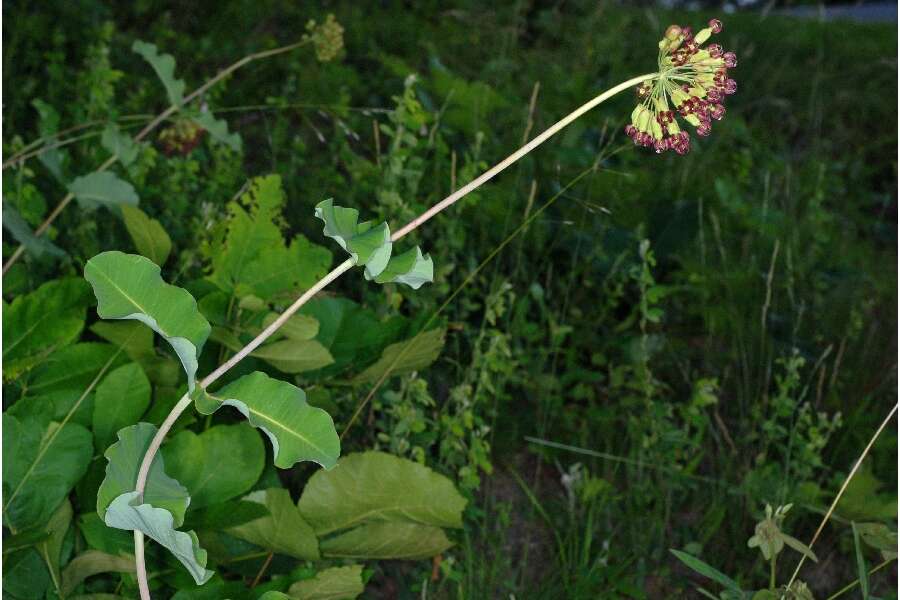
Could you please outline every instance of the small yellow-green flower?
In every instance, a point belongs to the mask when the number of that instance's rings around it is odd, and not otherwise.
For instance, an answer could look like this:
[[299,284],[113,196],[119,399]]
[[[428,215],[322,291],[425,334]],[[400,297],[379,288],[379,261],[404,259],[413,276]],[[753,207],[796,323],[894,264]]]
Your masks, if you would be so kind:
[[658,72],[655,77],[641,84],[637,90],[639,102],[632,114],[631,122],[625,129],[636,145],[652,147],[658,154],[670,149],[682,155],[690,150],[690,135],[682,130],[675,118],[676,111],[688,123],[697,128],[698,135],[705,136],[711,132],[711,119],[722,120],[726,111],[722,103],[726,96],[736,92],[736,82],[728,77],[728,70],[738,65],[734,52],[726,52],[717,44],[701,47],[709,38],[722,30],[722,23],[716,19],[711,19],[708,26],[694,35],[690,28],[671,25],[659,43]]

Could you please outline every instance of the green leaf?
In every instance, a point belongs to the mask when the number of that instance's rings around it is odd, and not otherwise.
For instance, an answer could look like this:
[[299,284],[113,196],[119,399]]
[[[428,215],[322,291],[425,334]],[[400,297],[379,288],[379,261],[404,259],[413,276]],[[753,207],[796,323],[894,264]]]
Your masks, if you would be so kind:
[[224,119],[216,119],[212,113],[207,111],[193,116],[193,120],[204,129],[209,132],[210,136],[217,142],[227,146],[236,152],[240,152],[242,147],[242,141],[240,135],[236,133],[229,132],[228,125]]
[[386,222],[375,226],[370,222],[359,223],[359,210],[335,206],[332,199],[326,199],[315,206],[315,216],[324,222],[323,234],[337,241],[340,246],[349,253],[357,265],[366,267],[366,274],[370,277],[375,277],[385,269],[391,256],[392,244],[390,240],[390,232]]
[[122,165],[127,167],[136,159],[140,149],[140,144],[134,141],[130,136],[123,134],[115,123],[109,123],[104,130],[101,137],[101,145],[113,155],[117,157],[117,159]]
[[85,210],[93,210],[99,207],[104,206],[108,208],[121,205],[135,205],[139,204],[139,199],[132,185],[122,180],[111,171],[101,171],[76,178],[69,186],[69,190],[75,197],[80,207]]
[[[108,462],[104,478],[97,495],[97,513],[109,526],[108,509],[114,500],[135,489],[140,465],[146,452],[157,430],[156,426],[146,423],[138,423],[118,431],[118,441],[107,449],[104,455]],[[176,526],[182,525],[190,499],[187,491],[178,481],[166,475],[163,456],[157,453],[151,465],[144,493],[144,502],[166,511],[172,515]]]
[[239,526],[252,521],[268,516],[269,512],[265,506],[256,502],[241,500],[233,500],[219,503],[197,510],[192,510],[186,515],[185,528],[200,530],[221,530]]
[[211,414],[223,406],[234,406],[249,420],[250,424],[261,429],[269,438],[273,447],[275,465],[280,468],[288,468],[298,462],[305,460],[313,461],[328,469],[335,465],[340,452],[340,444],[332,419],[328,413],[307,403],[305,393],[300,389],[286,382],[274,379],[261,372],[254,372],[240,378],[213,394],[200,390],[194,394],[196,407],[202,414]]
[[265,449],[258,433],[244,423],[232,425],[220,425],[209,428],[199,435],[187,430],[180,432],[162,447],[162,451],[169,473],[190,492],[192,509],[204,507],[236,497],[250,490],[262,473],[265,462]]
[[125,205],[122,209],[124,223],[139,253],[161,266],[165,263],[172,249],[172,242],[165,230],[158,221],[147,216],[143,211],[138,208]]
[[869,600],[869,592],[868,571],[862,551],[862,547],[860,541],[860,534],[856,523],[851,521],[851,525],[853,536],[859,583],[863,600]]
[[364,585],[362,574],[363,568],[361,564],[339,567],[333,567],[318,572],[313,579],[302,580],[293,584],[288,591],[289,597],[298,600],[353,600],[363,593]]
[[50,536],[49,532],[41,530],[31,530],[17,534],[7,536],[3,538],[3,547],[2,552],[4,556],[10,553],[34,546],[39,543],[45,540]]
[[744,594],[737,583],[726,575],[691,554],[673,549],[669,551],[684,564],[696,572],[718,583],[730,591]]
[[[314,339],[319,331],[319,322],[314,318],[310,316],[301,314],[294,314],[278,329],[277,333],[282,334],[289,339],[301,341]],[[267,327],[280,316],[275,313],[268,313],[263,321],[263,328]]]
[[102,450],[108,447],[114,440],[119,429],[138,421],[150,405],[151,395],[150,383],[140,366],[135,363],[129,363],[110,372],[97,387],[93,413],[93,429],[96,448]]
[[49,281],[30,294],[17,297],[8,307],[4,307],[2,318],[3,326],[2,354],[5,379],[10,376],[9,370],[15,371],[15,361],[46,354],[53,349],[63,347],[77,340],[84,326],[87,306],[91,303],[89,288],[83,281],[76,278],[64,278]]
[[113,251],[102,253],[90,259],[85,267],[85,278],[91,283],[98,300],[98,314],[105,319],[133,319],[143,322],[166,339],[176,351],[188,376],[189,391],[194,388],[198,357],[210,332],[210,325],[198,310],[196,301],[187,291],[164,282],[160,276],[160,268],[145,257]]
[[212,266],[209,280],[222,290],[238,297],[253,295],[266,300],[287,294],[293,295],[314,285],[327,271],[331,263],[331,253],[325,248],[312,244],[305,237],[297,235],[288,247],[281,232],[284,225],[281,213],[285,200],[279,175],[252,179],[249,189],[238,201],[229,203],[229,219],[217,233],[207,251]]
[[15,240],[24,246],[26,250],[36,258],[40,259],[46,255],[59,258],[66,256],[66,252],[48,240],[46,236],[36,236],[29,225],[12,205],[3,200],[2,205],[2,225],[8,230]]
[[292,501],[288,491],[280,488],[271,488],[254,492],[244,498],[244,500],[264,504],[270,515],[227,530],[227,533],[273,552],[290,556],[303,560],[319,560],[318,541],[314,531],[304,520]]
[[35,396],[87,388],[104,369],[113,368],[125,362],[125,356],[114,347],[104,343],[84,342],[65,347],[53,353],[38,367],[29,373],[28,393]]
[[[403,254],[392,257],[383,271],[373,279],[378,283],[396,282],[407,285],[414,289],[418,289],[422,284],[433,282],[433,262],[430,256],[422,254],[421,250],[418,246]],[[366,275],[367,279],[371,279],[367,271]]]
[[391,522],[371,522],[352,529],[346,532],[322,541],[320,545],[322,554],[329,557],[368,559],[391,559],[410,560],[430,558],[443,552],[453,545],[440,527],[420,525],[415,523]]
[[120,555],[133,553],[133,536],[128,532],[108,527],[95,511],[80,515],[78,519],[78,528],[84,537],[89,547],[107,554]]
[[20,420],[8,414],[2,416],[3,470],[3,524],[15,532],[45,525],[74,486],[85,473],[90,462],[93,448],[90,431],[83,427],[70,422],[62,425],[55,422],[45,425],[34,419],[24,418]]
[[855,523],[856,529],[859,533],[861,540],[871,547],[879,550],[885,560],[897,558],[898,540],[898,533],[882,523]]
[[13,553],[4,558],[2,566],[2,587],[4,598],[27,600],[43,600],[51,581],[49,572],[41,557],[35,549],[30,548],[22,551]]
[[786,545],[810,559],[814,562],[818,562],[818,558],[808,546],[797,539],[783,532],[780,535]]
[[293,597],[286,594],[278,591],[271,590],[266,592],[256,600],[293,600]]
[[315,370],[332,364],[334,360],[328,350],[317,341],[313,340],[298,340],[289,339],[271,343],[260,347],[250,355],[261,359],[285,373],[294,374]]
[[450,480],[417,463],[381,452],[371,451],[347,455],[340,460],[337,468],[330,471],[320,471],[313,475],[305,488],[298,504],[301,514],[313,527],[319,537],[372,521],[388,521],[445,527],[462,527],[462,512],[467,502],[458,492]]
[[178,385],[182,371],[179,362],[168,356],[161,356],[157,354],[154,344],[154,332],[142,323],[133,321],[98,321],[91,326],[89,330],[118,347],[132,360],[140,364],[150,381],[159,385],[174,387]]
[[137,492],[128,492],[117,497],[108,505],[105,521],[109,526],[127,530],[139,530],[171,552],[186,568],[199,586],[211,578],[214,572],[206,569],[207,556],[206,551],[200,548],[196,534],[192,531],[182,532],[175,529],[173,514],[167,510],[139,501]]
[[59,590],[61,586],[60,563],[60,555],[64,539],[71,523],[73,513],[71,504],[66,498],[43,528],[51,535],[38,545],[37,549],[48,568],[55,589]]
[[97,574],[113,572],[122,573],[134,573],[136,569],[133,557],[126,557],[113,555],[96,550],[87,550],[71,560],[62,573],[62,581],[61,590],[63,598],[70,595],[76,588],[80,584],[87,578]]
[[380,359],[361,373],[352,378],[352,383],[374,382],[387,375],[398,375],[422,369],[430,365],[436,360],[444,346],[445,329],[437,328],[419,334],[411,339],[390,345],[385,348]]
[[186,85],[182,80],[175,78],[175,60],[170,54],[159,54],[156,45],[137,40],[133,43],[132,50],[140,55],[150,64],[165,87],[170,103],[174,106],[180,106],[183,102],[183,96]]

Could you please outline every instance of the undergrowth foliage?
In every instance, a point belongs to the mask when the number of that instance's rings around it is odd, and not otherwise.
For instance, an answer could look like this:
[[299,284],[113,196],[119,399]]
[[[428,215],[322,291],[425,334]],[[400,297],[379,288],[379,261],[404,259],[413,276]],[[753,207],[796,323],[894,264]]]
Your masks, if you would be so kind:
[[[151,14],[139,6],[75,10],[66,5],[7,10],[5,85],[18,91],[4,102],[3,276],[3,594],[11,598],[139,597],[143,564],[152,597],[257,599],[386,597],[649,598],[697,595],[725,599],[895,597],[888,583],[896,565],[895,435],[887,429],[870,449],[865,444],[896,400],[893,340],[896,275],[890,270],[896,167],[880,132],[897,118],[883,101],[892,39],[875,26],[808,24],[737,14],[720,36],[741,55],[741,95],[727,74],[738,59],[704,39],[721,29],[668,28],[658,49],[622,39],[658,40],[660,26],[643,12],[576,2],[566,9],[458,3],[434,19],[428,3],[365,14],[338,1],[332,15],[310,20],[307,7],[292,6],[241,37],[222,25],[259,9],[240,0],[222,5],[201,34],[184,5]],[[479,177],[492,163],[600,89],[650,67],[669,74],[635,81],[638,107],[629,122],[626,105],[575,120],[553,149],[521,158],[513,173],[473,192],[400,242],[391,232]],[[698,132],[688,157],[634,152],[618,131],[623,124],[635,143],[680,154],[689,148],[674,112]],[[246,56],[193,91],[227,57]],[[337,270],[348,275],[329,291],[317,286]],[[726,97],[729,117],[707,138]],[[136,557],[134,531],[153,539]],[[300,41],[276,49],[279,36]]]

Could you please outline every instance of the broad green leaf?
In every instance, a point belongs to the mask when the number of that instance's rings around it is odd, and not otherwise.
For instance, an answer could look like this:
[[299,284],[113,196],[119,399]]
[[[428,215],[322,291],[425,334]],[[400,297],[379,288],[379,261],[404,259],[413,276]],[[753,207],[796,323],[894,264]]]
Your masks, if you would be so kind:
[[162,225],[156,220],[151,218],[138,208],[126,205],[122,207],[122,212],[124,223],[139,253],[161,266],[165,263],[172,249],[172,242]]
[[293,584],[288,591],[289,597],[298,600],[353,600],[364,592],[364,584],[362,578],[363,565],[352,565],[340,567],[333,567],[318,572],[313,579],[302,580]]
[[293,295],[314,285],[327,271],[331,263],[331,253],[325,248],[312,244],[304,236],[296,236],[288,247],[285,243],[282,230],[285,226],[281,214],[285,201],[279,176],[274,175],[252,179],[249,189],[238,201],[228,203],[229,218],[217,232],[206,251],[211,263],[210,281],[220,289],[238,297],[253,295],[268,301],[280,295]]
[[366,273],[370,278],[379,275],[386,267],[391,255],[392,246],[389,229],[386,223],[375,225],[370,222],[359,223],[359,210],[334,205],[332,199],[327,199],[317,204],[314,215],[325,223],[323,234],[337,241],[340,246],[349,253],[357,265],[366,267]]
[[122,180],[111,171],[101,171],[76,178],[69,186],[69,190],[75,197],[80,207],[85,210],[93,210],[99,207],[104,206],[108,208],[121,205],[135,205],[139,204],[139,199],[132,185]]
[[2,205],[2,225],[8,230],[15,240],[24,246],[27,252],[39,259],[45,256],[63,257],[67,254],[60,248],[48,240],[46,236],[36,236],[26,221],[12,205],[3,200]]
[[293,600],[294,597],[288,595],[282,592],[271,590],[266,592],[256,600]]
[[45,424],[54,421],[62,422],[64,420],[91,428],[95,393],[91,389],[85,390],[71,389],[73,390],[60,390],[37,396],[26,396],[21,398],[7,410],[7,414],[20,418],[26,418],[33,417]]
[[62,576],[61,590],[63,597],[68,596],[87,578],[97,574],[113,572],[124,573],[133,573],[136,569],[133,557],[113,555],[96,550],[87,550],[72,559],[63,571]]
[[77,340],[84,326],[87,306],[91,304],[89,288],[84,282],[76,278],[66,278],[49,281],[30,294],[17,297],[8,307],[4,307],[2,318],[3,324],[2,356],[5,370],[14,368],[14,361],[33,356],[46,354],[53,349],[63,347]]
[[110,372],[97,387],[92,420],[96,448],[101,451],[109,446],[115,438],[118,430],[138,421],[150,405],[151,395],[150,383],[140,366],[135,363],[128,363]]
[[180,106],[183,102],[183,96],[185,88],[185,83],[175,77],[175,58],[168,54],[159,54],[156,45],[137,40],[133,43],[132,50],[140,55],[150,64],[165,87],[170,103],[174,106]]
[[898,504],[896,495],[889,490],[882,492],[883,482],[878,479],[872,471],[871,462],[867,461],[861,467],[850,481],[836,508],[836,513],[849,521],[884,520],[895,520],[897,516]]
[[136,142],[129,136],[121,132],[115,123],[109,123],[102,133],[101,140],[101,146],[112,154],[117,157],[117,160],[124,166],[128,166],[136,159],[140,149],[140,144]]
[[220,425],[212,427],[199,434],[186,430],[180,432],[162,447],[162,452],[169,473],[189,491],[191,499],[190,505],[191,509],[204,507],[236,497],[250,490],[261,474],[265,463],[265,449],[259,434],[245,423],[232,425]]
[[319,536],[343,530],[368,522],[388,521],[457,528],[462,527],[462,511],[467,503],[449,479],[417,463],[381,452],[371,451],[347,455],[339,461],[337,469],[315,473],[308,482],[298,503],[299,510]]
[[211,414],[223,406],[232,406],[238,409],[254,427],[259,427],[272,442],[275,465],[280,468],[288,468],[299,461],[308,460],[315,462],[328,469],[335,465],[340,452],[340,444],[332,419],[328,413],[307,403],[305,393],[300,389],[286,382],[274,379],[261,372],[254,372],[238,379],[213,394],[198,390],[194,395],[196,407],[202,414]]
[[165,338],[176,351],[188,376],[188,386],[191,391],[194,387],[198,357],[210,331],[210,325],[198,310],[196,301],[187,291],[164,282],[160,276],[160,268],[145,257],[113,251],[102,253],[90,259],[85,267],[85,278],[91,283],[98,300],[98,314],[105,319],[133,319],[143,322]]
[[862,551],[859,532],[855,522],[851,522],[854,544],[859,584],[863,600],[869,600],[869,592],[868,571]]
[[374,522],[365,524],[333,537],[323,540],[320,545],[322,554],[329,557],[368,559],[391,559],[410,560],[430,558],[443,552],[453,545],[440,527],[420,525],[415,523],[393,522]]
[[[319,331],[319,322],[313,317],[302,314],[294,314],[278,329],[277,333],[281,334],[290,339],[303,341],[314,339]],[[275,313],[268,313],[263,321],[263,328],[267,327],[278,318],[279,315]]]
[[64,539],[72,520],[73,513],[71,504],[66,498],[43,528],[50,534],[48,538],[39,544],[37,548],[49,570],[54,588],[61,589],[60,556]]
[[240,152],[242,147],[242,141],[240,135],[229,131],[227,122],[223,119],[216,119],[212,113],[208,112],[202,112],[192,117],[194,121],[209,133],[213,140],[227,146],[236,152]]
[[334,361],[329,351],[316,340],[300,340],[289,339],[271,343],[260,347],[250,355],[261,359],[285,373],[294,374],[315,370],[332,364]]
[[221,530],[239,526],[252,521],[265,517],[269,515],[268,509],[262,504],[245,500],[232,500],[210,505],[205,508],[188,512],[185,523],[185,528],[199,530]]
[[192,531],[184,532],[176,530],[172,513],[167,510],[139,501],[137,492],[129,492],[121,495],[114,499],[107,508],[105,521],[109,526],[127,530],[139,530],[171,552],[186,568],[198,585],[202,584],[212,576],[213,572],[206,569],[207,553],[200,547],[196,534]]
[[[109,526],[108,509],[114,500],[135,489],[139,469],[145,453],[157,431],[156,427],[147,423],[138,423],[118,431],[118,441],[107,449],[104,455],[108,462],[104,479],[97,494],[97,513]],[[143,498],[144,502],[164,510],[172,515],[176,527],[181,525],[190,500],[187,490],[178,481],[166,475],[163,456],[157,454],[151,465]]]
[[3,444],[3,524],[14,532],[45,525],[74,486],[86,471],[91,459],[93,446],[90,432],[82,426],[72,423],[61,424],[54,422],[46,425],[34,419],[19,419],[4,413],[2,418]]
[[293,502],[288,491],[280,488],[255,491],[243,499],[265,505],[269,512],[268,516],[228,529],[227,533],[261,547],[267,550],[305,560],[319,560],[318,542],[315,533],[302,517]]
[[[414,289],[418,289],[422,284],[433,282],[433,262],[429,255],[423,255],[418,246],[403,254],[392,257],[383,271],[373,279],[378,283],[396,282],[407,285]],[[367,271],[366,275],[367,279],[372,279]]]
[[106,343],[83,342],[62,348],[49,356],[41,365],[29,373],[28,393],[35,396],[88,388],[102,373],[127,361],[125,355],[114,347]]
[[50,536],[49,532],[42,530],[31,530],[21,533],[7,536],[3,538],[3,546],[2,550],[3,556],[35,545],[45,540]]
[[129,532],[116,529],[107,526],[95,511],[79,515],[77,524],[89,547],[107,554],[118,555],[133,553],[133,535]]
[[684,564],[696,572],[718,583],[730,591],[742,594],[742,590],[734,580],[718,570],[692,555],[678,550],[670,549],[670,552]]
[[884,560],[889,560],[897,557],[898,543],[898,532],[881,523],[855,523],[856,529],[859,533],[860,537],[867,545],[880,551]]
[[390,345],[385,348],[380,359],[361,373],[352,378],[352,383],[374,382],[386,375],[399,375],[425,368],[435,361],[443,348],[445,329],[437,328],[419,334],[411,339]]
[[158,355],[154,346],[154,332],[142,323],[134,321],[98,321],[89,328],[92,332],[122,349],[125,354],[132,360],[140,364],[149,379],[156,384],[166,386],[177,386],[181,378],[181,371],[180,363],[169,356]]
[[50,575],[42,558],[35,549],[29,548],[4,557],[2,564],[2,587],[4,598],[9,598],[17,600],[43,600],[51,582]]

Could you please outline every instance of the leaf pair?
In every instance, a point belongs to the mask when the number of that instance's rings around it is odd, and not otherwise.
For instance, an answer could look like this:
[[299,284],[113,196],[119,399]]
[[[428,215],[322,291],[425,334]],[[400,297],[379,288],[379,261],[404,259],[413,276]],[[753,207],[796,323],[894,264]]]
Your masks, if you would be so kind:
[[372,222],[359,222],[359,213],[356,209],[334,206],[332,199],[321,201],[316,207],[314,215],[325,223],[323,233],[336,241],[346,250],[357,265],[365,267],[365,275],[368,280],[374,280],[378,283],[396,282],[405,284],[416,290],[425,283],[433,282],[433,262],[429,255],[423,255],[418,246],[403,254],[392,257],[392,243],[388,225],[383,222],[377,225]]

